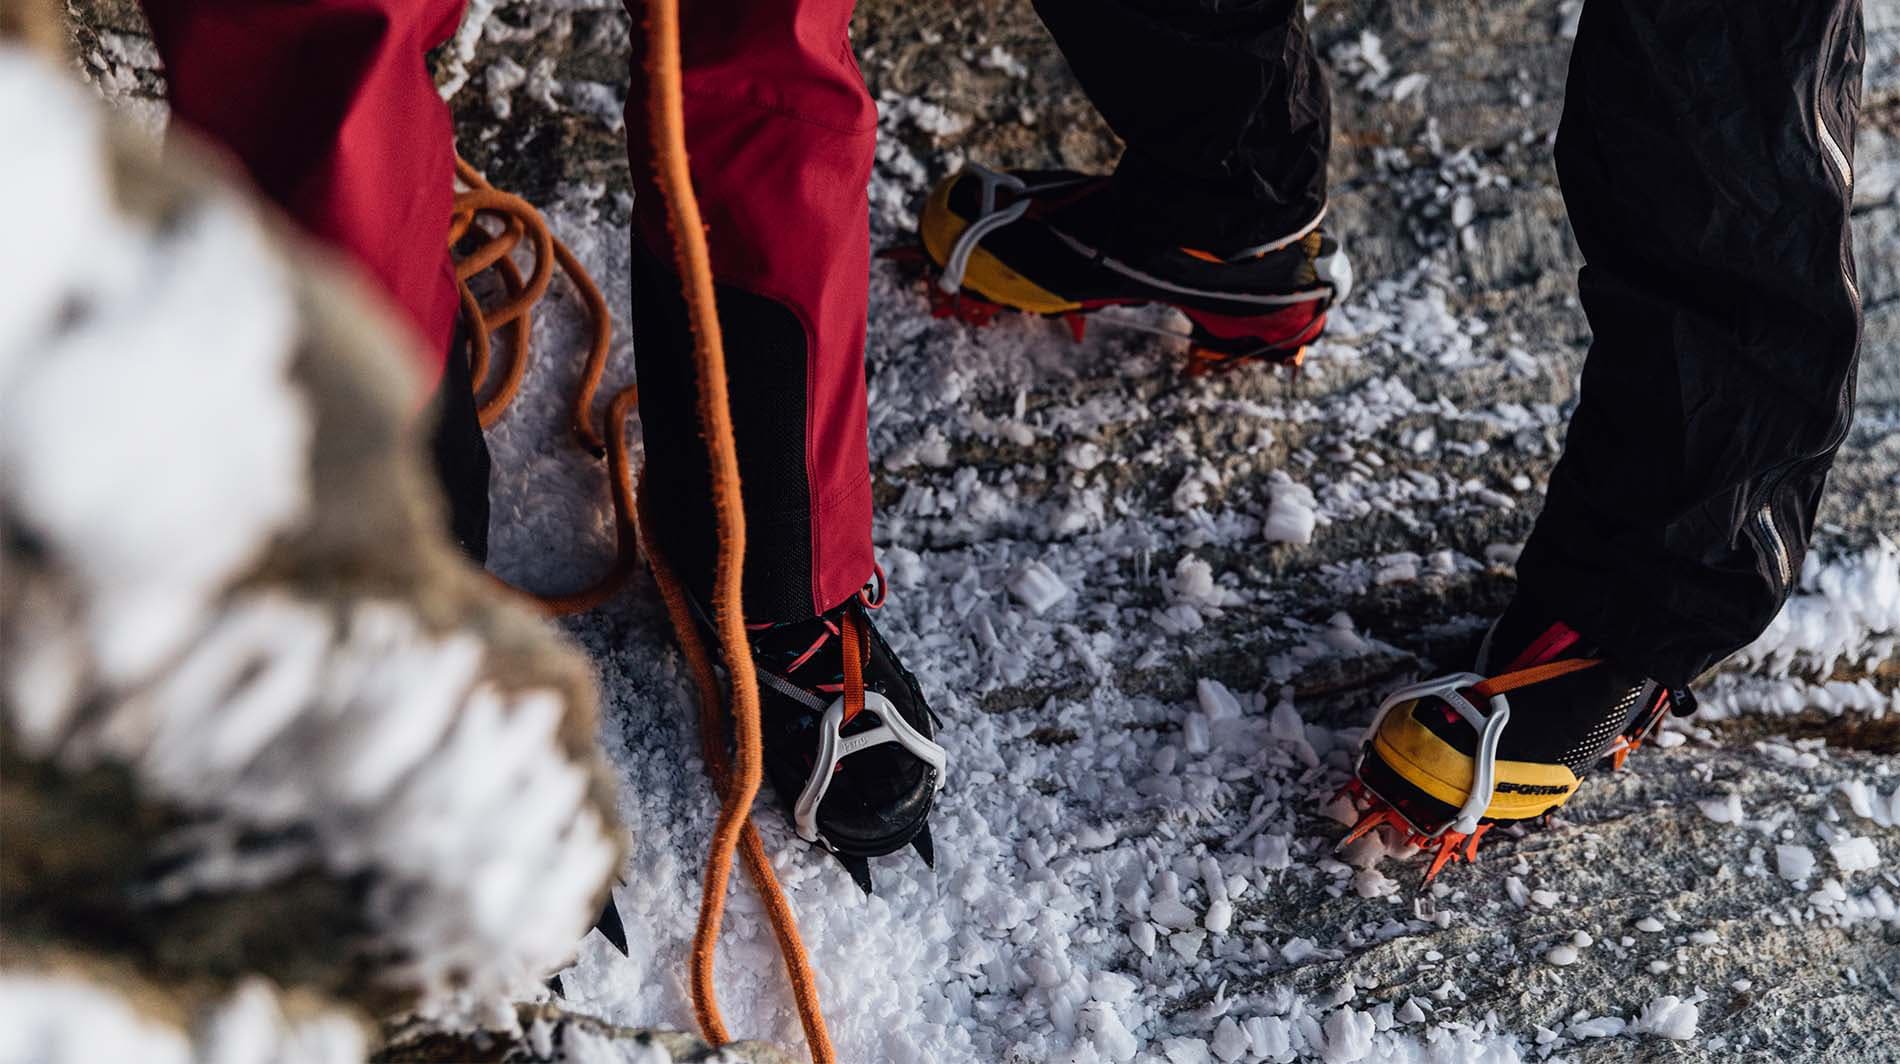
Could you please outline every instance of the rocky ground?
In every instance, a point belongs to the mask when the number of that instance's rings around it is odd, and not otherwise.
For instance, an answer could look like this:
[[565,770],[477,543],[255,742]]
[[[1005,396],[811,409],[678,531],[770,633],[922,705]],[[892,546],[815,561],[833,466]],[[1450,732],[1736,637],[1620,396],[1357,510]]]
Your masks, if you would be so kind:
[[[1102,327],[1078,345],[1057,324],[1009,319],[982,331],[932,319],[912,280],[889,262],[874,267],[870,364],[880,549],[897,589],[885,623],[946,719],[955,774],[938,821],[939,869],[893,858],[869,901],[765,811],[761,818],[820,968],[835,1033],[848,1060],[1402,1059],[1429,1046],[1439,1059],[1891,1060],[1900,1041],[1899,807],[1891,759],[1900,745],[1900,579],[1889,535],[1900,516],[1900,2],[1870,3],[1867,103],[1857,149],[1857,242],[1868,319],[1857,428],[1843,450],[1799,610],[1708,690],[1706,712],[1586,791],[1556,830],[1497,840],[1482,862],[1418,892],[1419,861],[1392,861],[1376,843],[1337,856],[1330,794],[1383,687],[1455,663],[1511,589],[1510,562],[1533,520],[1589,333],[1572,294],[1577,261],[1549,157],[1576,3],[1529,0],[1483,5],[1341,2],[1311,8],[1337,101],[1333,228],[1349,242],[1362,286],[1298,383],[1260,371],[1183,381],[1176,342]],[[540,204],[625,314],[629,187],[621,146],[628,21],[612,3],[477,0],[461,35],[433,58],[456,113],[459,148],[497,183]],[[962,161],[1106,167],[1117,151],[1025,3],[865,0],[854,32],[885,131],[872,198],[875,241],[900,244],[921,191]],[[619,1024],[690,1026],[681,970],[712,799],[694,763],[690,707],[657,610],[639,593],[572,626],[599,662],[611,712],[601,738],[626,775],[620,806],[636,841],[620,903],[636,948],[629,962],[591,939],[566,981],[575,1007]],[[597,470],[560,435],[574,367],[550,356],[493,440],[498,460],[496,568],[535,587],[571,585],[609,550]],[[118,0],[84,0],[80,63],[113,99],[155,121],[161,74],[134,9]],[[734,1025],[747,1036],[797,1037],[762,924],[742,891],[720,971]],[[577,315],[561,302],[536,327],[542,352],[572,351]],[[1310,544],[1267,536],[1275,505],[1317,515]],[[615,374],[625,376],[634,352],[617,338]],[[1064,594],[1032,610],[1036,585]]]

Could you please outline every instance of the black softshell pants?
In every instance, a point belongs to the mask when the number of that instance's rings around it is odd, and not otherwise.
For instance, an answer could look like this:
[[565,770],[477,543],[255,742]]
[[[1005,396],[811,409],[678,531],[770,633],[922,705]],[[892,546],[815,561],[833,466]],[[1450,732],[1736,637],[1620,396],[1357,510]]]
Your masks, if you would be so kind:
[[[1565,621],[1612,655],[1667,683],[1682,685],[1762,632],[1798,577],[1828,469],[1850,423],[1861,316],[1848,225],[1863,49],[1859,0],[1587,0],[1574,50],[1555,155],[1573,227],[1586,261],[1579,287],[1594,335],[1564,453],[1552,477],[1546,504],[1518,565],[1520,602],[1536,616]],[[1132,209],[1198,246],[1243,245],[1308,220],[1324,201],[1328,103],[1298,4],[1171,0],[1036,0],[1083,85],[1128,146],[1116,178]]]
[[1685,683],[1759,634],[1774,617],[1799,574],[1828,470],[1851,422],[1861,317],[1849,226],[1854,138],[1864,52],[1859,0],[1750,0],[1746,2],[1589,0],[1582,15],[1555,154],[1565,197],[1585,262],[1579,289],[1594,334],[1563,456],[1551,479],[1547,502],[1519,564],[1520,593],[1664,683]]

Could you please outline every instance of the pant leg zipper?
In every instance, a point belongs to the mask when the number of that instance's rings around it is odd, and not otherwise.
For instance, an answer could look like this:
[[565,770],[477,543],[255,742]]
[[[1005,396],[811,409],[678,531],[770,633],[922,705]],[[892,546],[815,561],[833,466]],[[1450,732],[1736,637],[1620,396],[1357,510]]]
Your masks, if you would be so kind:
[[[1853,170],[1843,151],[1825,123],[1817,95],[1814,108],[1814,117],[1819,140],[1826,154],[1833,164],[1843,185],[1848,207],[1851,213],[1854,181]],[[1857,313],[1861,311],[1861,295],[1851,275],[1843,254],[1842,278],[1853,300]]]
[[1779,582],[1779,590],[1784,592],[1792,589],[1793,579],[1791,558],[1774,517],[1771,502],[1764,502],[1756,512],[1755,519],[1765,545],[1774,562]]

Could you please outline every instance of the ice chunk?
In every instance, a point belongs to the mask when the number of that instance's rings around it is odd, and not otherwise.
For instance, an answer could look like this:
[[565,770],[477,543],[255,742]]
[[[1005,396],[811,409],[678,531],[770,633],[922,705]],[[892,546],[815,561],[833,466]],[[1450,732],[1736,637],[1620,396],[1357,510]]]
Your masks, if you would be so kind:
[[1182,959],[1190,961],[1195,959],[1207,937],[1207,932],[1200,930],[1188,930],[1173,933],[1169,937],[1169,945]]
[[1238,1023],[1231,1017],[1223,1017],[1217,1027],[1211,1045],[1212,1052],[1220,1061],[1231,1062],[1241,1060],[1251,1046],[1251,1040]]
[[1029,561],[1017,567],[1008,579],[1008,589],[1012,595],[1034,614],[1040,616],[1070,594],[1069,589],[1056,573],[1041,561]]
[[1140,1048],[1140,1044],[1124,1023],[1116,1010],[1109,1005],[1099,1001],[1092,1001],[1082,1006],[1079,1016],[1081,1031],[1102,1057],[1117,1064],[1127,1064],[1134,1059]]
[[1179,931],[1193,927],[1196,922],[1195,915],[1180,899],[1178,877],[1171,871],[1165,871],[1158,877],[1154,899],[1150,904],[1149,916],[1154,922],[1171,931]]
[[1346,1007],[1333,1012],[1324,1023],[1325,1041],[1321,1057],[1327,1064],[1351,1064],[1365,1059],[1371,1051],[1375,1025],[1372,1015]]
[[1576,963],[1579,958],[1578,951],[1572,946],[1568,944],[1560,944],[1547,951],[1544,956],[1544,960],[1551,965],[1562,967]]
[[1783,878],[1790,881],[1800,881],[1808,878],[1817,862],[1812,852],[1805,846],[1781,844],[1776,847],[1777,872]]
[[1286,1059],[1291,1052],[1291,1031],[1287,1022],[1279,1017],[1254,1017],[1246,1021],[1245,1027],[1251,1043],[1252,1051],[1256,1058],[1274,1060]]
[[1622,1034],[1628,1025],[1626,1021],[1619,1017],[1608,1016],[1591,1018],[1586,1016],[1568,1023],[1568,1030],[1572,1037],[1580,1039],[1609,1038]]
[[1238,699],[1228,688],[1216,680],[1202,679],[1197,681],[1196,694],[1199,707],[1209,721],[1216,722],[1238,718],[1242,712]]
[[1721,798],[1700,800],[1697,804],[1702,813],[1710,820],[1717,823],[1734,825],[1742,823],[1745,817],[1739,794],[1732,792]]
[[1282,542],[1304,545],[1310,543],[1317,523],[1317,500],[1310,489],[1293,481],[1283,473],[1275,472],[1271,478],[1273,485],[1271,498],[1262,529],[1262,537],[1271,542]]
[[1215,934],[1225,934],[1231,926],[1233,915],[1233,907],[1227,899],[1217,898],[1210,905],[1202,921],[1202,926],[1208,931]]
[[1180,559],[1175,568],[1173,588],[1175,598],[1182,602],[1199,606],[1218,607],[1225,601],[1225,595],[1215,582],[1212,566],[1192,553]]
[[1699,1008],[1696,1004],[1673,995],[1664,995],[1651,1000],[1631,1027],[1633,1031],[1675,1041],[1685,1041],[1694,1038],[1699,1020]]
[[1152,957],[1157,946],[1157,934],[1154,924],[1145,920],[1138,920],[1130,928],[1130,939],[1134,944],[1145,956]]
[[1880,863],[1879,852],[1871,839],[1864,836],[1847,836],[1830,845],[1828,850],[1843,873],[1851,873],[1875,869]]

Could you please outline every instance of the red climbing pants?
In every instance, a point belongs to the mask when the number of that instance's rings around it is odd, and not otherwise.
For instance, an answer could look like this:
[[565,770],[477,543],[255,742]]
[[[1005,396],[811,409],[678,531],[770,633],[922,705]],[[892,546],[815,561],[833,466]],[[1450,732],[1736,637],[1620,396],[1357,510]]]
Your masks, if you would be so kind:
[[165,70],[173,118],[234,155],[262,194],[279,205],[309,233],[346,253],[370,273],[412,326],[428,364],[439,369],[453,330],[458,304],[446,242],[453,192],[453,138],[449,114],[433,83],[423,55],[454,33],[465,0],[310,0],[290,4],[252,0],[145,0],[144,6]]

